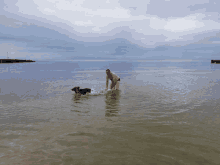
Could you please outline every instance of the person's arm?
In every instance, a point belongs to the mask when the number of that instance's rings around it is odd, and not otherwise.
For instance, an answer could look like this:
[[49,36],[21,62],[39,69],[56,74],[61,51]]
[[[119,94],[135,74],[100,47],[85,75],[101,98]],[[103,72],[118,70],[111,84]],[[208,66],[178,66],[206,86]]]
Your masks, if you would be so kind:
[[106,75],[106,90],[108,90],[108,86],[109,80],[108,75]]

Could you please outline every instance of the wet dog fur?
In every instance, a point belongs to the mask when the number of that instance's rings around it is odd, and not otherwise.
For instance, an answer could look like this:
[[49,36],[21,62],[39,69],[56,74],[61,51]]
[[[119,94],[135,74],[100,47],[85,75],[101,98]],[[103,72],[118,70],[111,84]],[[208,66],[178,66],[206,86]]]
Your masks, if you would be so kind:
[[91,93],[91,89],[89,88],[80,89],[80,87],[75,87],[70,90],[75,91],[76,94],[80,94],[84,95],[88,93]]

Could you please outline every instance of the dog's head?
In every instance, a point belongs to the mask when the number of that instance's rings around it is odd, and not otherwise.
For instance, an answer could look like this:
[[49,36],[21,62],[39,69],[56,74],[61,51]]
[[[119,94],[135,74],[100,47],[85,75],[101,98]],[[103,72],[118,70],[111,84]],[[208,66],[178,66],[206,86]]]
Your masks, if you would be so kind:
[[75,93],[79,93],[80,87],[75,87],[70,90],[75,91]]

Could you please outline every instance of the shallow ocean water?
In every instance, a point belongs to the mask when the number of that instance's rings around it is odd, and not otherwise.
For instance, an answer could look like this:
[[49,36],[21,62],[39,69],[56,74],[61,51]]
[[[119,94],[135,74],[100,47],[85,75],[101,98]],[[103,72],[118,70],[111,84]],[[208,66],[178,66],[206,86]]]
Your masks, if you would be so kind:
[[[0,64],[0,154],[1,164],[130,164],[215,164],[220,164],[220,144],[219,140],[220,114],[219,110],[220,92],[220,65],[197,61],[186,62],[176,61],[112,61],[62,61],[58,62],[47,62],[4,64]],[[120,91],[105,91],[105,71],[108,68],[120,76]],[[92,93],[84,96],[75,95],[70,89],[78,85],[84,88],[92,88]]]

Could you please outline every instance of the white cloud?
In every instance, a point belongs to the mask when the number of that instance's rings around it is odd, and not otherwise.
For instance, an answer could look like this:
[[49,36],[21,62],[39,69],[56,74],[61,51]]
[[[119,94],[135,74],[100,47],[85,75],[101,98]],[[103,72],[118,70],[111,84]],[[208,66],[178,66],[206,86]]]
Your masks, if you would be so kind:
[[89,21],[75,21],[75,24],[79,26],[87,26],[92,25],[94,24],[90,21],[92,20],[87,20]]
[[195,13],[194,15],[190,15],[180,18],[167,18],[167,19],[156,17],[151,17],[150,20],[150,27],[155,30],[156,30],[158,34],[161,33],[167,37],[164,41],[190,41],[190,42],[194,40],[194,35],[200,34],[204,32],[218,30],[220,29],[220,23],[209,19],[206,19],[207,15],[199,13]]
[[50,13],[55,13],[55,10],[52,10],[48,8],[45,8],[44,11]]
[[170,31],[174,32],[178,32],[189,31],[197,29],[205,26],[205,24],[196,19],[196,16],[186,16],[188,17],[174,19],[170,19],[167,21],[165,27],[164,25],[164,29]]
[[[73,1],[59,0],[55,1],[49,0],[38,0],[28,1],[28,4],[24,5],[24,1],[19,0],[16,4],[18,8],[18,14],[19,14],[25,17],[25,15],[38,17],[39,20],[43,21],[43,19],[49,20],[53,22],[60,23],[64,23],[68,26],[74,28],[80,33],[84,33],[90,31],[94,29],[94,33],[95,32],[103,27],[105,27],[112,23],[119,22],[135,20],[135,18],[130,15],[130,10],[121,7],[119,3],[115,0],[112,0],[110,4],[108,4],[102,0],[97,0],[95,2],[88,0],[79,0]],[[15,12],[12,8],[6,9],[11,12]],[[79,28],[75,28],[75,26],[83,26],[83,29]],[[85,30],[85,27],[89,27],[89,26],[94,28]]]
[[201,19],[199,20],[195,15],[193,16],[188,16],[181,18],[172,18],[164,19],[156,17],[151,17],[150,20],[150,26],[152,29],[159,30],[164,30],[177,33],[178,32],[191,31],[197,29],[198,29],[205,26],[204,21],[203,23]]

